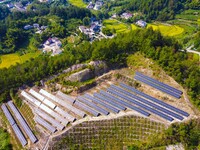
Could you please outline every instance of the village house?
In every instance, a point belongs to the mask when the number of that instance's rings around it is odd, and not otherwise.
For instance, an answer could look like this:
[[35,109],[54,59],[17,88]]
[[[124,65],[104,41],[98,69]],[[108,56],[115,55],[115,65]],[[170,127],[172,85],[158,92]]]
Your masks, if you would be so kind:
[[128,19],[132,17],[133,15],[130,13],[126,13],[126,12],[122,14],[121,17],[121,18]]
[[144,28],[145,26],[146,28],[147,24],[145,21],[141,20],[140,20],[136,22],[136,26],[137,25]]
[[48,38],[47,42],[46,40],[45,43],[43,45],[43,51],[44,53],[51,52],[52,52],[51,56],[54,56],[62,53],[61,47],[62,45],[61,41],[57,38],[55,37],[51,38]]

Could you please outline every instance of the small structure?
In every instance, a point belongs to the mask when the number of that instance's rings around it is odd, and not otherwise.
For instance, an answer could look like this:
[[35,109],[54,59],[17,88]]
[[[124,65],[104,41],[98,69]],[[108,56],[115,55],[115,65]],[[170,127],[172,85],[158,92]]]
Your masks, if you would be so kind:
[[25,25],[24,28],[26,30],[32,29],[34,27],[30,25]]
[[91,1],[87,7],[89,9],[93,9],[95,5],[95,3],[94,5]]
[[51,38],[47,38],[49,39],[43,44],[43,50],[44,54],[46,52],[52,52],[52,56],[54,56],[62,53],[61,47],[62,45],[61,41],[57,38],[55,37]]
[[104,3],[103,2],[103,1],[98,0],[100,1],[96,1],[94,8],[94,10],[100,10]]
[[10,3],[6,5],[8,6],[7,7],[10,9],[14,7],[15,6],[11,3]]
[[100,30],[100,26],[98,24],[94,23],[92,23],[90,29],[90,31],[97,32],[101,31]]
[[39,24],[38,23],[34,23],[33,26],[35,28],[39,28]]
[[112,19],[116,19],[118,17],[116,13],[111,16]]
[[147,24],[145,21],[141,20],[140,20],[136,22],[136,26],[137,25],[144,28],[145,26],[146,28]]
[[123,13],[121,16],[121,18],[128,19],[132,17],[133,15],[130,13]]

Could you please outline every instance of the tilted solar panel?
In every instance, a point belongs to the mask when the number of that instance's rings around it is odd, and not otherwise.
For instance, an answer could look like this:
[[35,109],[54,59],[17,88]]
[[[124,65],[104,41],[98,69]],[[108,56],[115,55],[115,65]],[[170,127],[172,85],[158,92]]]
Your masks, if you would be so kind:
[[27,141],[25,137],[20,129],[17,125],[18,124],[14,124],[12,127],[13,130],[15,134],[24,148],[25,144],[26,146],[28,142]]
[[88,106],[81,102],[77,100],[76,100],[74,104],[74,105],[79,107],[93,115],[97,117],[98,115],[99,117],[100,113],[94,110]]
[[163,106],[171,110],[173,110],[173,111],[185,116],[188,117],[189,115],[188,113],[177,108],[164,102],[153,97],[142,92],[138,90],[133,87],[127,85],[123,83],[120,83],[120,86],[126,89],[139,95],[150,100]]
[[162,113],[154,109],[153,109],[150,107],[137,101],[136,101],[133,99],[129,97],[124,95],[124,94],[118,92],[110,88],[108,88],[107,91],[117,96],[130,102],[140,107],[153,113],[169,121],[173,121],[174,120],[173,118]]
[[107,103],[104,102],[99,99],[89,95],[90,94],[85,94],[84,97],[87,98],[100,105],[103,106],[109,110],[115,113],[119,113],[120,110],[115,108],[115,107],[112,106]]
[[136,76],[133,78],[144,83],[157,89],[165,93],[167,93],[167,94],[179,99],[181,96],[168,90],[157,85],[152,83],[152,82],[149,81],[144,79],[145,78],[138,77],[140,76]]
[[37,138],[36,137],[33,133],[28,125],[22,116],[19,111],[15,106],[12,101],[9,101],[8,104],[11,109],[19,122],[21,126],[24,130],[30,139],[32,143],[33,143],[37,142]]
[[41,117],[37,116],[36,115],[35,120],[36,122],[44,127],[52,133],[55,133],[56,132],[56,128],[51,125],[43,119]]
[[144,103],[145,104],[147,104],[152,107],[169,115],[177,119],[181,120],[185,119],[183,117],[175,113],[160,106],[146,100],[131,93],[127,91],[126,91],[123,89],[114,85],[111,85],[111,89],[112,88],[124,94],[125,94],[130,97],[135,99],[136,100],[137,100]]
[[83,97],[81,96],[79,96],[78,99],[79,100],[89,106],[102,114],[107,115],[109,114],[109,112],[98,106],[94,103],[90,101],[89,101]]
[[10,112],[5,104],[1,104],[3,105],[1,107],[5,115],[11,126],[15,124],[16,123]]
[[183,92],[175,88],[161,82],[157,80],[143,74],[139,72],[136,72],[136,75],[143,77],[148,80],[153,82],[154,83],[155,83],[161,86],[166,88],[167,89],[171,90],[173,92],[177,93],[181,95]]

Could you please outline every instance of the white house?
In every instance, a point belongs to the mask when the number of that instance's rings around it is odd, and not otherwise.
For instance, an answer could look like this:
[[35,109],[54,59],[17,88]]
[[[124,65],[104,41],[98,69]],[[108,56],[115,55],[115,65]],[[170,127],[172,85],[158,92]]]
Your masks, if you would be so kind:
[[144,28],[145,26],[146,28],[147,24],[145,21],[141,20],[140,20],[136,22],[136,26],[137,25]]

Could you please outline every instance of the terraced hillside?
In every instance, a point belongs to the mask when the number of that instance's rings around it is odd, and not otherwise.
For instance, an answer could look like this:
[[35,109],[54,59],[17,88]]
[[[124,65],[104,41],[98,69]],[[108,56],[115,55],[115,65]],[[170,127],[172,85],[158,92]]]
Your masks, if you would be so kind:
[[107,120],[91,121],[87,121],[77,125],[67,131],[61,135],[54,138],[53,138],[51,143],[49,149],[55,150],[66,149],[79,149],[83,148],[90,149],[121,149],[125,146],[133,144],[135,141],[140,140],[144,140],[148,139],[151,135],[162,131],[165,127],[165,125],[161,123],[145,118],[131,115],[133,116],[126,116],[114,119]]

